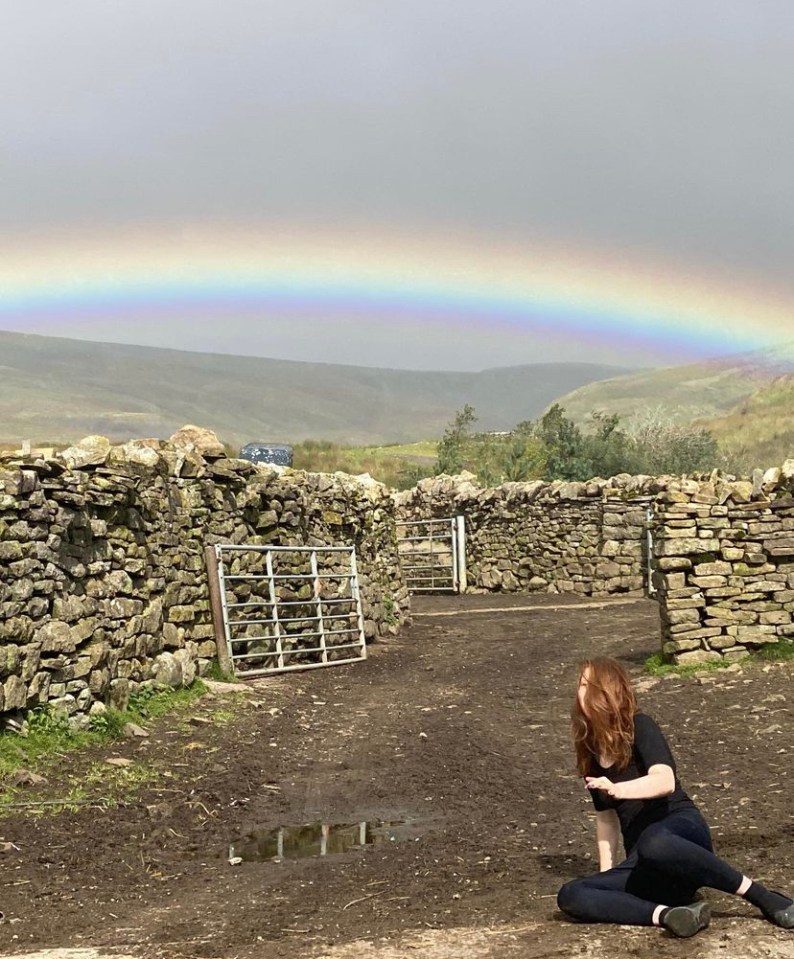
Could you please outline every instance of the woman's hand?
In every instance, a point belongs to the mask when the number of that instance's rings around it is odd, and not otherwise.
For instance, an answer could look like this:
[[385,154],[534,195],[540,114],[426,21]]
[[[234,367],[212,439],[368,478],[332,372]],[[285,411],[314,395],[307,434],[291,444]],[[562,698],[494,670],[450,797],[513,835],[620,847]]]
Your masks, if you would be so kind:
[[625,798],[623,784],[619,783],[613,783],[609,778],[601,776],[602,777],[585,777],[585,781],[586,787],[590,790],[598,790],[604,792],[611,798],[618,800]]

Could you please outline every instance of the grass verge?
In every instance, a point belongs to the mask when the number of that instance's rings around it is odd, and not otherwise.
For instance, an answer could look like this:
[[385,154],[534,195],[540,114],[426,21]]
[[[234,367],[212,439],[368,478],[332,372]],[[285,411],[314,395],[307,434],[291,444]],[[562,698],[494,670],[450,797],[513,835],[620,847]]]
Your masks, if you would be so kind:
[[690,676],[697,673],[723,670],[736,663],[744,667],[756,663],[783,662],[794,661],[794,640],[783,638],[775,643],[769,644],[754,653],[750,653],[741,660],[685,664],[678,664],[667,662],[661,653],[655,653],[646,659],[644,665],[645,671],[652,676],[661,677],[668,675]]
[[[88,730],[72,730],[64,716],[42,707],[28,714],[28,731],[25,737],[9,730],[0,734],[0,816],[24,808],[27,812],[52,813],[86,804],[116,805],[160,777],[157,771],[137,761],[121,766],[112,766],[102,759],[74,777],[58,772],[57,799],[31,797],[29,786],[14,783],[14,776],[23,770],[46,779],[69,752],[111,742],[122,737],[124,728],[129,723],[143,725],[165,714],[184,710],[207,692],[207,686],[198,679],[189,688],[158,691],[145,688],[133,695],[125,711],[110,709],[92,718]],[[41,803],[34,806],[26,803]]]

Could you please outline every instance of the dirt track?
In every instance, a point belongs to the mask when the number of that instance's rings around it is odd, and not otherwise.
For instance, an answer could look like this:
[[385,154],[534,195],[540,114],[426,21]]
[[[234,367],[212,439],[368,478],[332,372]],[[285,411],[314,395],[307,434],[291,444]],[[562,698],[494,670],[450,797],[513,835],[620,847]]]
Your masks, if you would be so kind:
[[[160,779],[123,808],[85,809],[37,820],[21,816],[0,821],[0,836],[19,848],[2,852],[0,953],[25,953],[57,947],[80,949],[80,959],[113,953],[149,957],[396,959],[503,959],[563,956],[759,956],[794,957],[794,934],[774,930],[744,904],[715,894],[713,927],[694,941],[678,942],[655,930],[576,926],[557,915],[553,896],[563,880],[595,870],[590,803],[572,769],[567,717],[577,661],[589,652],[618,655],[636,672],[658,643],[657,607],[648,602],[578,606],[561,600],[515,597],[499,601],[500,613],[477,611],[497,605],[490,596],[415,601],[416,622],[397,639],[374,647],[367,663],[260,681],[242,694],[217,693],[194,708],[194,723],[159,721],[149,739],[66,760],[61,774],[80,777],[97,759],[134,756],[158,772]],[[791,667],[722,674],[714,681],[660,680],[641,695],[642,705],[664,725],[677,752],[682,780],[714,826],[718,849],[738,866],[780,888],[794,888],[794,815],[789,784],[792,748]],[[229,844],[259,828],[315,822],[410,821],[397,839],[328,857],[229,864]],[[53,777],[30,798],[57,798],[59,783]]]

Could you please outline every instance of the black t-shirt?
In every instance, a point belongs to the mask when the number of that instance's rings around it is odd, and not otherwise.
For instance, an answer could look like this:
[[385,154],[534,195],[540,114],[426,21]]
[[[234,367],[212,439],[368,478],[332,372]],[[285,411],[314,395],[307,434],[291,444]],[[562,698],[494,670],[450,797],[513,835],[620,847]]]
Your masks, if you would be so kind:
[[644,829],[651,824],[678,810],[695,808],[694,804],[682,789],[676,771],[675,761],[663,734],[654,720],[646,714],[636,713],[635,718],[635,735],[630,763],[624,771],[618,772],[613,767],[603,768],[596,759],[594,775],[605,776],[615,783],[625,782],[647,775],[649,767],[664,763],[672,768],[675,776],[675,789],[671,795],[654,799],[639,800],[635,799],[617,800],[598,790],[590,791],[596,811],[615,809],[619,818],[625,851],[628,855]]

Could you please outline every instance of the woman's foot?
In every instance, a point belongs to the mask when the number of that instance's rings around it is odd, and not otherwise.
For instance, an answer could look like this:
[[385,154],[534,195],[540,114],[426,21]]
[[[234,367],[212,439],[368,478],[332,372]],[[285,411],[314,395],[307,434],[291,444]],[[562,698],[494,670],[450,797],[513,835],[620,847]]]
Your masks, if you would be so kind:
[[787,929],[794,929],[794,901],[790,901],[787,907],[771,911],[763,910],[767,919],[782,928]]
[[[770,890],[757,882],[750,882],[747,890],[741,893],[745,899],[760,909],[766,918],[771,922],[785,929],[794,929],[794,901],[789,897],[781,893]],[[745,877],[743,884],[747,882]]]
[[710,903],[702,901],[688,905],[667,908],[660,916],[660,924],[678,938],[689,938],[708,926],[710,921]]

